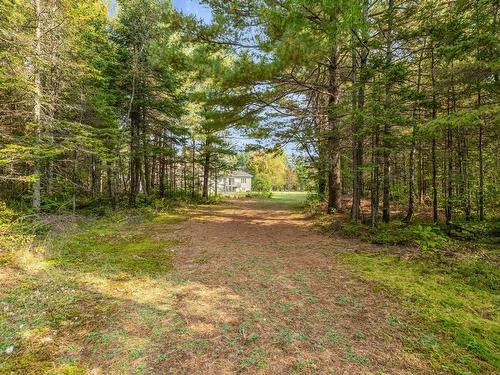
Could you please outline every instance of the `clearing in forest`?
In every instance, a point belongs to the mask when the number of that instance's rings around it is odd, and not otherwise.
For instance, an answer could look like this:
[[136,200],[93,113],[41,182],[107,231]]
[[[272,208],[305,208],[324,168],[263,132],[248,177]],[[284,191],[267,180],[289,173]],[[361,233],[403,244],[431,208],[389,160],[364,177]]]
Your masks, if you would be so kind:
[[405,319],[399,305],[382,290],[374,288],[347,270],[341,259],[344,252],[371,251],[373,246],[356,240],[335,238],[320,233],[295,207],[301,195],[277,195],[271,200],[238,199],[218,205],[197,207],[189,216],[164,214],[150,218],[102,219],[79,225],[70,233],[55,233],[45,246],[49,251],[44,256],[4,262],[0,270],[0,300],[3,316],[0,320],[1,350],[0,373],[78,373],[219,374],[240,373],[293,374],[297,373],[340,374],[413,374],[436,373],[426,356],[408,348],[408,331],[402,323]]

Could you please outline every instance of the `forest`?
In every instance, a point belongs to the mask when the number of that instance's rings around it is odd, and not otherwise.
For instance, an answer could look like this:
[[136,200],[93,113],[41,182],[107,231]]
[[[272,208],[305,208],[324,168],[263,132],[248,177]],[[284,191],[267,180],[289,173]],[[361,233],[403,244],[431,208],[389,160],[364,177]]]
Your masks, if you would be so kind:
[[1,196],[37,211],[88,204],[93,201],[113,206],[126,199],[133,208],[139,199],[185,193],[208,195],[208,177],[230,166],[230,131],[236,129],[251,137],[272,139],[275,144],[296,143],[319,195],[326,198],[328,211],[349,210],[352,221],[362,220],[361,200],[369,199],[369,225],[390,221],[395,204],[400,206],[408,223],[416,211],[429,211],[432,221],[482,220],[498,212],[498,140],[497,2],[489,1],[354,2],[248,2],[208,1],[215,17],[212,25],[177,12],[169,5],[153,1],[123,1],[117,16],[109,19],[106,7],[99,1],[65,2],[36,1],[2,2],[1,116]]
[[[31,365],[36,373],[179,373],[421,373],[492,374],[500,368],[498,310],[500,211],[500,113],[499,0],[173,0],[0,0],[0,285],[0,305],[21,317],[0,317],[0,373],[26,373]],[[126,335],[110,323],[96,323],[109,312],[121,328],[136,318],[116,312],[125,300],[146,325],[170,326],[154,344],[155,352],[133,346],[130,332],[152,329],[134,325]],[[338,333],[319,315],[327,310],[337,317],[339,308],[347,309],[344,327],[356,327],[356,319],[379,322],[395,341],[384,338],[378,353],[374,348],[382,333],[366,326],[366,333]],[[253,174],[253,192],[228,197],[213,188],[213,181],[238,168]],[[306,289],[303,305],[318,309],[290,324],[285,315],[300,308],[287,293],[296,284]],[[90,326],[81,341],[58,336],[66,325],[76,332],[74,317]],[[376,304],[370,317],[363,315],[366,294],[392,308],[395,315],[381,316],[384,307]],[[224,274],[218,266],[231,258],[198,227],[202,223],[235,257]],[[269,283],[277,301],[261,302],[259,283]],[[203,335],[188,324],[204,305]],[[111,361],[107,339],[121,344],[120,361]],[[394,295],[408,313],[401,316],[381,292]],[[160,305],[160,299],[184,298],[185,307]],[[323,342],[304,338],[298,326],[324,337]],[[263,327],[266,313],[279,325]],[[209,315],[224,308],[227,320]],[[194,242],[189,252],[183,246],[189,234]],[[195,280],[200,289],[195,293],[185,285]],[[60,347],[70,342],[75,347],[63,355]],[[60,288],[73,291],[73,296],[59,297]],[[301,226],[309,221],[322,235]],[[143,290],[143,296],[131,286],[135,279]],[[93,358],[91,348],[101,348],[101,355]],[[61,309],[51,319],[40,316]],[[49,303],[38,300],[41,289]],[[245,286],[243,271],[253,282]],[[262,310],[247,311],[258,303]]]

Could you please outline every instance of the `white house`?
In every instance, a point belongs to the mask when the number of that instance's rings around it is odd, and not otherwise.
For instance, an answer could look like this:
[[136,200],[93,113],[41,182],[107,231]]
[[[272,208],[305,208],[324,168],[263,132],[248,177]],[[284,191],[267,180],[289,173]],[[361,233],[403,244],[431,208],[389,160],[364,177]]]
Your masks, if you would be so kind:
[[220,192],[250,192],[252,188],[252,180],[253,176],[245,171],[237,170],[223,175],[218,177],[217,184],[217,190]]

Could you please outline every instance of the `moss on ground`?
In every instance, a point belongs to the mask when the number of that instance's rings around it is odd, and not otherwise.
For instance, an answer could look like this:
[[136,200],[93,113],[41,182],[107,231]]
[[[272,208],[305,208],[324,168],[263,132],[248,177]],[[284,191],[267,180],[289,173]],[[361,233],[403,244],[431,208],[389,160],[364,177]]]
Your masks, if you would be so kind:
[[408,333],[407,342],[417,350],[427,352],[433,364],[439,369],[458,374],[468,374],[491,373],[500,370],[499,346],[500,342],[500,326],[498,316],[499,303],[498,299],[499,271],[490,265],[483,265],[490,278],[495,278],[496,282],[483,282],[471,276],[471,272],[480,267],[476,262],[468,263],[464,261],[451,266],[424,260],[415,261],[403,260],[394,256],[375,253],[342,254],[343,259],[348,266],[360,274],[362,278],[375,282],[379,286],[390,291],[412,312],[411,323],[405,323],[395,320],[393,324],[404,325],[403,329]]
[[[170,225],[185,220],[180,214],[133,211],[119,213],[109,217],[94,219],[88,218],[59,232],[53,232],[43,238],[29,237],[11,228],[9,233],[19,246],[13,246],[11,251],[1,252],[0,279],[9,283],[0,289],[0,373],[28,373],[81,374],[88,373],[91,369],[88,365],[99,364],[109,366],[119,372],[126,371],[121,362],[144,367],[142,355],[129,359],[129,353],[137,353],[145,346],[155,350],[154,342],[170,334],[178,318],[174,312],[164,312],[158,315],[159,305],[146,303],[154,300],[156,289],[152,286],[160,284],[166,292],[174,285],[169,278],[173,257],[171,247],[179,242],[169,235]],[[126,331],[144,330],[144,342],[137,342],[136,333]],[[153,316],[155,321],[153,325],[147,325],[144,316]],[[160,333],[157,327],[166,327]],[[144,356],[152,355],[146,350]]]
[[98,222],[89,227],[70,236],[61,236],[54,241],[54,255],[49,258],[59,267],[70,269],[77,269],[81,272],[96,272],[110,274],[122,272],[129,273],[134,275],[145,274],[151,275],[169,271],[172,266],[172,253],[169,248],[177,243],[176,241],[151,238],[151,226],[137,225],[129,224],[125,225],[106,222],[102,223]]

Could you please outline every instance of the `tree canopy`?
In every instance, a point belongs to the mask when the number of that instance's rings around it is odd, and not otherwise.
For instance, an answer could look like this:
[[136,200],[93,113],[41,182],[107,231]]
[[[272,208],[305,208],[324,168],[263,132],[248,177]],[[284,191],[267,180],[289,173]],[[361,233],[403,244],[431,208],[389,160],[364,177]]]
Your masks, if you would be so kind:
[[[209,197],[209,180],[229,166],[236,147],[230,141],[233,132],[283,146],[296,145],[304,176],[314,179],[317,193],[326,200],[328,213],[349,210],[352,221],[368,220],[373,227],[381,220],[388,222],[397,210],[409,222],[416,211],[431,206],[433,221],[493,217],[498,211],[498,20],[498,2],[490,0],[462,1],[313,1],[305,0],[203,1],[213,14],[210,24],[176,11],[169,2],[154,0],[119,0],[116,17],[110,18],[102,0],[68,1],[41,0],[1,2],[0,117],[1,195],[41,211],[105,201],[114,207],[118,202],[136,203],[175,194]],[[263,152],[251,155],[248,167],[259,176],[257,186],[276,189],[285,187],[287,158]],[[370,212],[362,211],[362,200],[369,200]]]

